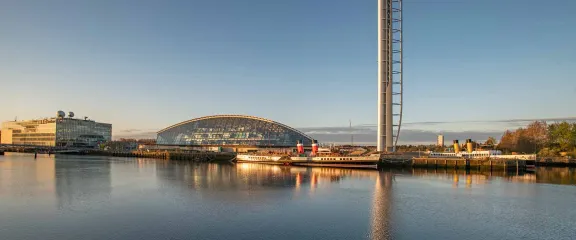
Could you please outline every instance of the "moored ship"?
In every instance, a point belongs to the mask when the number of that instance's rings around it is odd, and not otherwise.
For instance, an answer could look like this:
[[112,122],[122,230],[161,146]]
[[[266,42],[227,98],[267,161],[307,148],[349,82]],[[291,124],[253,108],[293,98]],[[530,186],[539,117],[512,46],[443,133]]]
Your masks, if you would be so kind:
[[276,162],[282,158],[284,156],[278,155],[265,155],[253,154],[255,155],[249,154],[239,154],[235,157],[237,161],[246,162]]
[[536,167],[536,154],[512,154],[508,155],[499,150],[473,150],[472,139],[466,139],[466,150],[461,152],[458,140],[454,140],[454,152],[430,152],[427,157],[430,158],[456,159],[481,160],[500,160],[521,161],[525,161],[526,170],[534,171]]
[[298,142],[296,152],[294,153],[275,153],[271,151],[249,154],[238,154],[236,160],[240,162],[252,162],[278,164],[308,166],[324,166],[335,167],[376,168],[381,156],[377,153],[370,152],[369,149],[360,147],[349,149],[347,153],[343,152],[342,149],[330,148],[319,148],[316,140],[314,140],[312,146],[311,151],[306,152],[302,143]]

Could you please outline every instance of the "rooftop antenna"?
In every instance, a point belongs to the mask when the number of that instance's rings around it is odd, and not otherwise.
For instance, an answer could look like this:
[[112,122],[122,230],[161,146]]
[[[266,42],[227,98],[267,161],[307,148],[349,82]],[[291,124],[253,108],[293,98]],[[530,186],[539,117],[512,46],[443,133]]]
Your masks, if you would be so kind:
[[351,146],[354,146],[354,138],[352,128],[351,118],[349,121],[349,125],[351,138]]

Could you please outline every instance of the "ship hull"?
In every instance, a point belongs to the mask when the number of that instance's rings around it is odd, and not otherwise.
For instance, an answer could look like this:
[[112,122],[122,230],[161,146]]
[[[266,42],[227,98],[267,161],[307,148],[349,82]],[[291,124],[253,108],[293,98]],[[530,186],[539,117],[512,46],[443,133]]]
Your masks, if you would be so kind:
[[335,163],[358,162],[372,162],[376,163],[380,160],[380,156],[379,155],[375,155],[373,156],[328,156],[306,157],[291,157],[290,159],[294,162],[304,162],[325,163]]
[[240,162],[276,162],[282,158],[281,156],[272,156],[252,155],[237,155],[236,160]]

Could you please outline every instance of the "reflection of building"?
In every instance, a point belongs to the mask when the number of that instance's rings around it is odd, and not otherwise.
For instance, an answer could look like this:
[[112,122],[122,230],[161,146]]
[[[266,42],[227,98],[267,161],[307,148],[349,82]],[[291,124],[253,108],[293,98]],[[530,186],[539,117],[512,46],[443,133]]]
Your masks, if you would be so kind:
[[100,203],[108,201],[112,191],[111,168],[111,163],[108,161],[68,161],[61,159],[55,160],[55,168],[57,205],[59,209],[73,209],[89,205],[89,203]]
[[218,115],[199,118],[194,119],[173,125],[158,132],[157,139],[157,144],[162,145],[187,145],[204,146],[215,145],[220,146],[224,145],[235,146],[271,146],[275,147],[290,146],[294,146],[298,140],[302,141],[304,145],[311,145],[312,138],[295,129],[277,122],[266,119],[251,116],[231,115]]
[[269,165],[249,163],[243,163],[235,165],[215,164],[183,165],[165,162],[161,163],[156,163],[156,173],[159,179],[171,181],[180,180],[184,182],[187,187],[193,188],[199,191],[217,189],[231,194],[238,191],[269,190],[285,188],[293,188],[301,191],[303,187],[311,189],[330,185],[333,182],[337,182],[347,178],[360,179],[376,179],[378,176],[378,172],[369,170],[351,169],[323,168],[290,167],[275,165]]
[[296,187],[298,180],[302,184],[306,184],[310,178],[306,176],[297,179],[299,175],[306,175],[301,172],[292,172],[290,168],[278,166],[255,164],[243,163],[236,166],[221,164],[205,164],[193,166],[194,165],[157,164],[157,175],[162,179],[168,179],[172,180],[176,179],[185,181],[188,185],[197,190],[212,189],[226,190],[232,192],[237,190],[241,191],[246,190],[282,188],[287,188]]
[[15,121],[10,121],[2,123],[2,130],[1,143],[6,144],[34,145],[43,146],[95,146],[99,143],[111,140],[111,132],[112,124],[100,123],[91,120],[83,119],[76,119],[69,117],[60,116],[55,118],[49,118],[37,120]]
[[25,196],[32,199],[44,202],[52,201],[53,199],[55,188],[54,182],[55,178],[55,162],[53,158],[49,158],[44,156],[34,160],[30,160],[29,154],[13,153],[6,153],[6,156],[0,156],[0,165],[0,199],[2,199],[7,195],[14,195]]

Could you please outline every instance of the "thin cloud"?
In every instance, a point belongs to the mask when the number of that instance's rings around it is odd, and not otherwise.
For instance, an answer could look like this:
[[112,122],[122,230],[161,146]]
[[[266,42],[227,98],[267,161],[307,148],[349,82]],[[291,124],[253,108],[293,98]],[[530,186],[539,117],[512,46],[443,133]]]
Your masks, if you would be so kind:
[[[473,120],[451,121],[434,121],[412,122],[406,122],[401,125],[435,125],[443,124],[466,123],[476,123],[480,124],[485,123],[527,123],[535,121],[556,122],[568,121],[569,122],[576,122],[576,117],[562,117],[558,118],[536,118],[518,119],[484,120]],[[359,127],[376,127],[376,124],[360,124]]]
[[147,139],[156,138],[156,134],[157,130],[155,129],[124,129],[112,134],[113,135],[113,139],[127,138],[142,139]]
[[[335,132],[325,133],[305,132],[310,136],[322,143],[333,143],[348,144],[354,141],[355,144],[374,145],[376,142],[377,133],[375,129],[371,131],[367,131],[360,133],[347,133]],[[432,144],[436,142],[439,132],[435,131],[406,129],[408,130],[402,130],[399,140],[399,144]],[[452,140],[463,140],[469,138],[478,141],[484,141],[491,137],[498,139],[503,135],[503,131],[447,131],[442,133],[446,140],[446,144],[450,144]]]
[[139,129],[124,129],[126,130],[121,130],[118,132],[125,133],[130,133],[143,131]]

